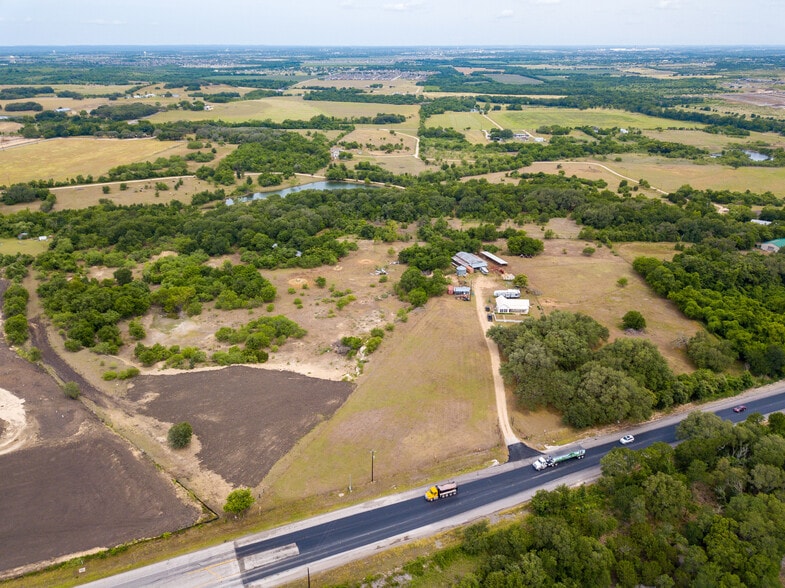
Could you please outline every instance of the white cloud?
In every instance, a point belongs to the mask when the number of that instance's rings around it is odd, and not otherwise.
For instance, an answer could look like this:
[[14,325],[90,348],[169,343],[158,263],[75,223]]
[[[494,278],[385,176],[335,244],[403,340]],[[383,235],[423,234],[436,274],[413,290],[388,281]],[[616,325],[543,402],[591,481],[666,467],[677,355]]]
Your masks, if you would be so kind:
[[125,22],[118,19],[109,20],[103,19],[91,19],[89,20],[82,21],[83,24],[97,25],[104,26],[117,26],[126,24]]
[[501,11],[497,17],[497,18],[502,19],[510,18],[510,17],[514,16],[514,11],[509,9],[506,9]]
[[419,8],[422,4],[422,2],[415,0],[410,2],[399,2],[391,4],[385,4],[383,8],[389,11],[406,12],[415,9]]
[[676,8],[680,7],[681,3],[681,0],[658,0],[657,7],[661,9]]

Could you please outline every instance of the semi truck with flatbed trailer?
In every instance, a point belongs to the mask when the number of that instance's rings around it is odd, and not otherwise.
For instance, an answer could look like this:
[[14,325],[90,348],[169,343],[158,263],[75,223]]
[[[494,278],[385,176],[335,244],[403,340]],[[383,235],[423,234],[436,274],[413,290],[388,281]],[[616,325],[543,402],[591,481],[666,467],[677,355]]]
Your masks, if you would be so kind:
[[428,489],[425,495],[425,499],[429,502],[456,495],[457,493],[457,485],[454,481],[449,483],[439,484],[435,485]]
[[583,459],[585,455],[585,449],[579,449],[567,453],[554,456],[540,456],[532,463],[532,467],[536,470],[542,470],[548,467],[554,467],[563,462],[573,459]]

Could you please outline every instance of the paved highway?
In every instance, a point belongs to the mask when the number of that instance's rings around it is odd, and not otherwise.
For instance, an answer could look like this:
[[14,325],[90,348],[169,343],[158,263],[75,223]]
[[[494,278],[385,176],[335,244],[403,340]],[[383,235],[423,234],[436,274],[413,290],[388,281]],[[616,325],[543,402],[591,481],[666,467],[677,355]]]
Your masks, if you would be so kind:
[[[611,449],[619,446],[618,439],[583,443],[587,450],[585,459],[566,462],[539,472],[530,467],[528,459],[495,467],[462,480],[456,497],[432,503],[425,502],[420,490],[362,505],[224,545],[180,557],[91,584],[96,587],[187,586],[271,586],[304,576],[309,568],[313,570],[331,567],[327,560],[352,552],[356,558],[372,553],[377,547],[428,534],[525,501],[539,489],[590,480],[598,476],[600,459]],[[779,384],[756,398],[748,394],[744,398],[721,401],[716,413],[724,419],[738,422],[755,412],[768,414],[785,408],[785,385]],[[676,425],[686,414],[665,418],[666,425],[651,423],[635,432],[635,441],[627,448],[638,449],[659,441],[674,444]],[[511,454],[531,458],[532,452],[511,447]],[[744,402],[748,411],[738,414],[733,412],[730,406]]]

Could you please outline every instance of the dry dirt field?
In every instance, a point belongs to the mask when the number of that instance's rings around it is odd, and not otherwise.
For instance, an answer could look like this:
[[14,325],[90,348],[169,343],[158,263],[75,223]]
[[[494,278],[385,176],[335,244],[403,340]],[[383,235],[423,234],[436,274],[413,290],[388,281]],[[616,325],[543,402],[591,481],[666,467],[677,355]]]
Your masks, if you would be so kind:
[[200,466],[218,475],[232,487],[253,487],[259,484],[272,466],[290,450],[298,440],[320,422],[329,419],[337,408],[341,406],[354,388],[350,383],[317,379],[290,372],[262,369],[246,366],[233,366],[229,368],[171,375],[143,376],[135,379],[126,397],[136,411],[144,417],[151,417],[167,425],[184,421],[191,423],[200,449],[195,456]]
[[40,368],[20,358],[0,340],[0,421],[3,425],[0,435],[0,494],[6,507],[0,533],[0,578],[10,570],[112,546],[144,537],[150,537],[189,526],[200,517],[200,509],[168,475],[158,470],[150,460],[108,429],[79,402],[68,399],[53,378]]

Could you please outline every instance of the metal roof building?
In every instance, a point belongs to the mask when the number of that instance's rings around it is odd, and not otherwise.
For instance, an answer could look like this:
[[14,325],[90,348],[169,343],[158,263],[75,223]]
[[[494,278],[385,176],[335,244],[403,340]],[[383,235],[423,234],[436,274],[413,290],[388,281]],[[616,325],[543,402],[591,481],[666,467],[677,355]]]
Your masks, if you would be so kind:
[[501,258],[488,251],[483,250],[479,253],[485,257],[497,264],[501,266],[505,266],[508,265],[508,262]]
[[472,253],[464,252],[457,252],[452,259],[458,263],[474,270],[480,270],[484,267],[487,271],[487,262]]

